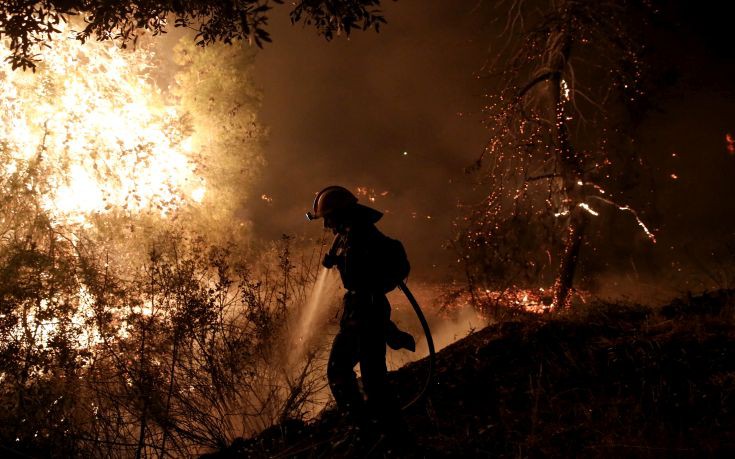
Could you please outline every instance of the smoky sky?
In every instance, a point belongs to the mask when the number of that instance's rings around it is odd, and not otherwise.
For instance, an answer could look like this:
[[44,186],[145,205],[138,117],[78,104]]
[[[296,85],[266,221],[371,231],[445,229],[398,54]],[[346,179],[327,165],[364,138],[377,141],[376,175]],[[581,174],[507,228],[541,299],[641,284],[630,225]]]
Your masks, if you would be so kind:
[[[272,238],[284,233],[320,236],[319,223],[308,223],[303,216],[318,189],[338,183],[354,190],[359,186],[375,190],[375,203],[360,195],[361,201],[387,213],[379,227],[405,243],[416,275],[445,275],[454,262],[455,253],[442,247],[452,237],[452,222],[460,213],[456,203],[478,198],[464,169],[476,159],[490,139],[482,123],[483,94],[493,91],[480,69],[499,44],[498,36],[503,24],[487,1],[403,0],[383,3],[388,23],[380,32],[354,32],[348,40],[341,36],[328,43],[310,28],[290,24],[285,6],[273,9],[269,26],[274,40],[257,57],[254,75],[264,94],[260,117],[270,132],[263,151],[268,165],[254,189],[248,212],[257,235]],[[651,244],[628,213],[601,219],[599,224],[614,225],[605,241],[590,241],[599,246],[609,245],[610,269],[632,271],[625,274],[643,282],[640,270],[655,276],[711,261],[711,256],[733,242],[735,175],[735,156],[727,152],[726,134],[735,135],[733,39],[727,17],[732,18],[731,11],[711,10],[684,2],[653,26],[646,55],[661,81],[654,81],[655,99],[636,130],[637,147],[647,162],[649,196],[652,210],[648,216],[657,235],[657,244]]]
[[[426,274],[450,262],[454,255],[441,247],[451,235],[451,221],[456,215],[456,204],[465,186],[464,168],[480,155],[487,137],[481,123],[482,85],[476,76],[483,63],[488,44],[481,38],[487,33],[487,21],[472,14],[473,2],[402,1],[385,3],[384,10],[389,23],[379,32],[354,32],[348,40],[340,36],[328,44],[311,29],[291,25],[284,9],[275,8],[271,25],[274,42],[266,46],[256,60],[256,78],[264,93],[261,121],[270,128],[264,154],[268,163],[261,181],[256,187],[251,217],[257,234],[272,237],[282,233],[304,233],[319,236],[319,222],[306,223],[303,213],[310,208],[315,193],[327,185],[341,184],[355,191],[358,186],[373,189],[377,195],[374,203],[360,195],[361,202],[387,212],[379,226],[388,234],[403,241],[412,260],[414,273]],[[260,198],[262,193],[273,199],[270,203]]]

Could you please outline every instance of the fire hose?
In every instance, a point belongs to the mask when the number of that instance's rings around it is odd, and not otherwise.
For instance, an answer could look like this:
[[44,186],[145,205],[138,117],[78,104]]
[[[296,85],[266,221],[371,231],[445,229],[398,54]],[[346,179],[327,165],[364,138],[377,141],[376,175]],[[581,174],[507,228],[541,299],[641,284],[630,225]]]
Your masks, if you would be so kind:
[[420,322],[426,338],[429,352],[428,366],[428,375],[424,386],[417,396],[402,407],[402,410],[406,410],[420,400],[426,393],[434,377],[435,357],[435,349],[432,335],[427,321],[417,301],[410,290],[407,286],[404,281],[401,281],[398,286],[411,304]]

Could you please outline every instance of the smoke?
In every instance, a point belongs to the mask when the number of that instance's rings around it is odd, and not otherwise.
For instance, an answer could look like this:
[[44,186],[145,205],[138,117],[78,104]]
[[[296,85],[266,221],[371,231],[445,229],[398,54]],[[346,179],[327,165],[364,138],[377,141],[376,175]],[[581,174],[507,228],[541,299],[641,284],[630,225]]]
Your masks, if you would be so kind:
[[[477,312],[468,302],[458,301],[451,302],[450,308],[446,308],[445,300],[448,288],[446,283],[414,283],[409,287],[420,305],[430,327],[436,352],[465,337],[474,331],[486,327],[490,322],[489,318]],[[387,360],[390,369],[396,369],[408,363],[425,357],[429,355],[427,340],[413,309],[409,302],[400,291],[397,290],[388,295],[392,306],[391,319],[402,329],[412,334],[416,342],[416,352],[412,353],[405,350],[395,351],[388,349]]]
[[265,93],[260,118],[269,128],[269,141],[264,150],[268,163],[259,184],[260,189],[249,208],[257,235],[275,238],[283,232],[296,233],[314,231],[303,218],[316,192],[327,185],[340,184],[356,192],[359,187],[374,191],[371,196],[359,195],[360,201],[387,213],[379,225],[387,234],[403,242],[411,259],[414,276],[441,278],[454,271],[446,267],[453,262],[453,254],[442,247],[451,234],[451,223],[456,214],[456,201],[469,190],[456,184],[464,182],[464,168],[481,153],[486,133],[480,122],[481,84],[472,73],[482,65],[486,45],[477,39],[484,31],[470,11],[451,2],[383,3],[390,24],[378,34],[355,32],[348,41],[340,37],[328,43],[308,30],[292,26],[283,10],[275,8],[271,23],[274,40],[257,57],[254,76]]
[[[452,221],[464,211],[455,207],[458,201],[473,202],[472,180],[462,172],[480,153],[489,139],[482,123],[483,95],[495,90],[493,81],[475,78],[486,61],[502,44],[499,36],[505,23],[487,3],[471,0],[462,2],[416,1],[384,2],[388,23],[381,33],[354,33],[348,41],[340,37],[327,44],[309,30],[291,26],[282,8],[274,9],[271,24],[274,40],[257,57],[254,75],[264,92],[261,120],[270,127],[270,139],[264,150],[268,162],[247,210],[257,235],[268,237],[313,231],[302,217],[316,191],[329,184],[342,184],[355,191],[358,186],[374,190],[375,202],[361,196],[361,201],[387,213],[379,225],[387,234],[403,241],[413,265],[413,277],[434,281],[462,278],[453,251],[441,248],[452,236]],[[657,278],[670,271],[686,273],[693,260],[709,266],[713,254],[723,255],[732,236],[734,201],[721,198],[733,195],[733,157],[727,153],[726,134],[735,132],[730,114],[733,101],[732,82],[735,72],[726,27],[712,27],[713,12],[691,6],[682,16],[684,29],[655,30],[649,56],[661,79],[658,92],[651,95],[657,110],[645,114],[634,148],[641,150],[650,167],[637,171],[651,187],[641,186],[624,203],[649,202],[655,211],[642,216],[656,236],[657,244],[652,244],[630,214],[609,209],[594,219],[590,233],[601,230],[588,239],[581,253],[585,263],[596,263],[590,277],[610,274],[623,278]],[[605,281],[606,294],[616,286]],[[730,16],[718,13],[718,21]]]
[[[481,329],[490,324],[488,318],[480,314],[470,306],[466,305],[458,310],[454,316],[440,322],[436,318],[434,321],[437,325],[433,331],[435,347],[439,350],[463,338],[474,331]],[[417,352],[420,354],[429,354],[425,340],[418,345]]]
[[[286,366],[298,372],[311,357],[325,362],[328,355],[328,341],[337,330],[336,317],[341,313],[343,288],[337,271],[321,268],[306,300],[300,304],[296,304],[292,314],[293,325],[288,332],[289,351],[286,357]],[[448,307],[444,299],[448,292],[447,283],[415,283],[410,287],[429,323],[435,347],[437,351],[490,324],[490,318],[479,313],[466,301],[454,301]],[[428,356],[428,347],[426,338],[413,308],[401,291],[397,289],[387,295],[391,305],[391,318],[401,329],[410,333],[416,341],[416,351],[412,353],[405,350],[394,351],[387,347],[387,363],[390,370],[394,370],[406,364]],[[359,365],[355,370],[359,373]]]

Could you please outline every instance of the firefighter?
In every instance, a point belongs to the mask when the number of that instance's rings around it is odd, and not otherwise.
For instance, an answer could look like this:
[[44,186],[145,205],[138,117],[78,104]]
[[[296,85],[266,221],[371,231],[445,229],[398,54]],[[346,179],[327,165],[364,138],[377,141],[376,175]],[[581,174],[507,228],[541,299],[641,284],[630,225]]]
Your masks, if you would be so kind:
[[[415,350],[415,341],[411,335],[400,330],[390,319],[391,307],[385,295],[408,276],[409,264],[401,243],[382,234],[374,225],[383,217],[381,212],[358,203],[358,199],[348,190],[339,186],[330,186],[318,193],[313,204],[313,212],[306,213],[309,220],[323,218],[325,227],[335,234],[334,244],[323,260],[325,268],[336,267],[339,271],[345,292],[339,330],[334,339],[329,357],[327,373],[330,388],[339,409],[353,425],[370,429],[389,435],[405,431],[397,400],[387,382],[386,343],[392,348]],[[366,403],[359,389],[354,369],[359,362]]]

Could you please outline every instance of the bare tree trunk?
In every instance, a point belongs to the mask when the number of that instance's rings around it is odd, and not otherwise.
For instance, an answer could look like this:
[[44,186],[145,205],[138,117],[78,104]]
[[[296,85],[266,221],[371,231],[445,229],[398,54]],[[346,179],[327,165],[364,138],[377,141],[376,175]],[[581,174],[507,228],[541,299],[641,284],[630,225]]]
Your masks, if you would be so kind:
[[579,182],[583,174],[583,159],[575,150],[570,138],[565,104],[568,98],[568,83],[564,79],[572,46],[571,15],[566,10],[566,2],[562,1],[557,5],[562,19],[558,29],[550,34],[548,42],[549,62],[553,75],[550,80],[554,110],[556,133],[557,162],[570,214],[567,229],[567,235],[555,286],[554,303],[556,307],[566,307],[568,300],[568,296],[572,288],[582,241],[589,217],[580,210]]
[[582,241],[589,217],[583,213],[576,211],[570,220],[567,230],[567,237],[558,273],[554,294],[554,300],[553,304],[557,307],[563,308],[567,305],[569,294],[572,288]]

